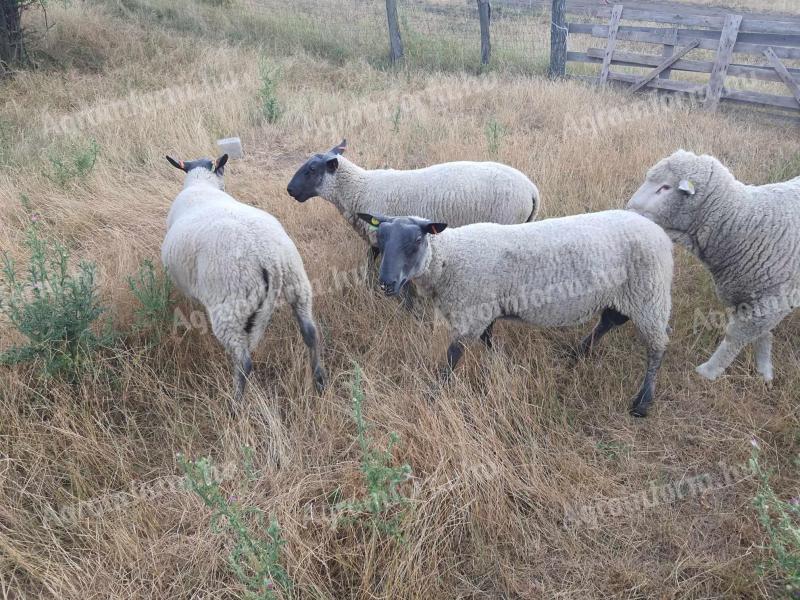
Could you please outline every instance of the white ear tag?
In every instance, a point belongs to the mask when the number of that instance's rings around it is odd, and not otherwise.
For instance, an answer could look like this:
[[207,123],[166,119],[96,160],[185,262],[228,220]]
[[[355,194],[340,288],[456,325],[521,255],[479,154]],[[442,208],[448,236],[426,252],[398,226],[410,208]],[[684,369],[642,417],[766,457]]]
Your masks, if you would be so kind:
[[694,183],[690,180],[681,180],[679,184],[679,188],[678,189],[690,195],[695,195],[696,191]]

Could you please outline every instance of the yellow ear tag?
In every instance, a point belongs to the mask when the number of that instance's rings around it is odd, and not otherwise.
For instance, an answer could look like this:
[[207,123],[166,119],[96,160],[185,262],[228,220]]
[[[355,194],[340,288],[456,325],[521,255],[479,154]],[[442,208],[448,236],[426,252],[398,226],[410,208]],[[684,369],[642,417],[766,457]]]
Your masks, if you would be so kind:
[[373,217],[371,220],[371,225],[375,227],[378,227],[380,223],[381,222],[377,219]]

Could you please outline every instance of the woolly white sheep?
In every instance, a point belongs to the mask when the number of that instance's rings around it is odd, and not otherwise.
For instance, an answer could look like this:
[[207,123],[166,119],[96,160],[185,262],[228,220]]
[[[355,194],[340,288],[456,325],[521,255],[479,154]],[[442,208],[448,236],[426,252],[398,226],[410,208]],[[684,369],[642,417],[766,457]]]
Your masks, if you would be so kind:
[[488,162],[451,162],[414,170],[365,170],[342,156],[346,148],[346,139],[325,154],[315,154],[295,173],[287,187],[288,194],[301,203],[318,195],[334,204],[343,216],[370,245],[373,257],[378,255],[379,249],[368,227],[358,219],[357,213],[417,215],[436,221],[443,221],[454,227],[483,222],[506,224],[515,224],[533,221],[539,209],[540,199],[537,187],[520,171],[503,164]]
[[461,357],[465,343],[479,337],[490,348],[492,327],[496,319],[515,318],[540,326],[563,326],[579,323],[602,311],[599,323],[581,344],[581,352],[586,354],[605,333],[631,319],[647,347],[647,369],[640,389],[629,410],[633,416],[645,416],[654,394],[655,381],[668,341],[668,321],[671,309],[672,243],[664,231],[641,216],[625,211],[607,211],[516,225],[477,224],[446,230],[447,224],[414,217],[385,217],[360,213],[362,221],[377,228],[377,238],[383,257],[380,270],[380,285],[388,295],[394,295],[412,279],[422,295],[429,295],[451,328],[451,341],[447,353],[447,364],[442,374],[446,380]]
[[746,345],[753,343],[757,369],[767,383],[773,380],[773,367],[771,357],[772,329],[800,304],[800,178],[778,184],[751,186],[741,183],[716,158],[680,150],[651,168],[644,183],[629,201],[628,208],[650,219],[665,229],[673,240],[689,249],[711,272],[719,298],[729,309],[730,317],[724,339],[708,361],[695,369],[699,374],[711,380],[720,376]]
[[167,220],[167,231],[162,247],[162,262],[177,287],[187,296],[203,305],[208,313],[213,332],[228,352],[234,365],[235,401],[241,401],[252,364],[250,353],[255,350],[268,324],[278,298],[282,296],[292,308],[304,341],[309,350],[312,373],[317,390],[323,390],[326,375],[320,364],[317,329],[312,314],[312,289],[297,249],[278,221],[271,214],[238,202],[224,191],[223,173],[228,154],[214,162],[206,159],[179,161],[167,156],[169,162],[186,173],[183,189],[173,202]]

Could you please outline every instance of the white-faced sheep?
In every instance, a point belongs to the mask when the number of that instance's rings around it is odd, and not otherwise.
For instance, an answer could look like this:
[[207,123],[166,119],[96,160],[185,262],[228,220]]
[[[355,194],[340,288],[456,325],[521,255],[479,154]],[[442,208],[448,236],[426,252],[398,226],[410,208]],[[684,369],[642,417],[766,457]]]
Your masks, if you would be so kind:
[[513,318],[544,327],[577,324],[602,311],[599,323],[580,345],[585,354],[605,333],[631,319],[647,346],[647,369],[640,389],[629,410],[634,416],[645,416],[653,397],[656,377],[668,342],[668,321],[671,308],[672,244],[664,231],[642,217],[626,211],[606,211],[518,225],[477,224],[446,230],[447,224],[414,217],[385,217],[363,213],[359,218],[377,228],[377,238],[383,257],[380,270],[380,283],[387,295],[394,295],[412,279],[421,293],[430,296],[452,330],[443,377],[448,377],[462,355],[465,342],[479,338],[490,347],[492,326],[496,319]]
[[375,258],[379,251],[374,235],[366,225],[359,220],[358,213],[407,215],[414,214],[436,221],[445,221],[452,227],[485,222],[504,224],[515,224],[533,221],[536,217],[540,203],[538,188],[522,173],[510,166],[491,162],[451,162],[413,170],[366,170],[342,157],[347,145],[345,140],[324,154],[316,154],[298,169],[288,185],[287,192],[301,203],[318,195],[334,204],[342,215],[369,244]]
[[757,370],[768,383],[774,378],[771,357],[772,329],[800,304],[800,178],[778,184],[751,186],[740,182],[714,157],[680,150],[651,168],[644,183],[629,201],[628,208],[650,219],[665,229],[673,240],[689,249],[711,272],[719,298],[729,308],[730,317],[724,339],[709,360],[695,369],[700,375],[712,380],[720,376],[747,344],[754,344]]
[[292,308],[304,341],[308,347],[314,382],[319,391],[325,386],[325,373],[320,364],[318,335],[312,312],[312,289],[297,249],[278,221],[271,214],[238,202],[224,191],[223,174],[227,154],[214,162],[210,160],[179,161],[167,156],[169,163],[186,173],[183,189],[173,202],[167,219],[167,231],[162,247],[162,262],[178,288],[188,297],[202,304],[207,310],[213,332],[229,354],[234,364],[235,401],[242,399],[248,375],[252,369],[251,352],[255,349],[267,326],[279,297],[283,297]]

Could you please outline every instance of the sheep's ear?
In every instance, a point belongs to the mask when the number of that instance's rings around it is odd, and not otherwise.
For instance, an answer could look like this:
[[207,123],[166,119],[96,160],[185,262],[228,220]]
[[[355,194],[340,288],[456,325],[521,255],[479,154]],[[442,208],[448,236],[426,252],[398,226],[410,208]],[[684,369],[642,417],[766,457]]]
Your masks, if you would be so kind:
[[678,189],[689,195],[695,195],[696,189],[694,183],[690,180],[685,179],[680,181]]
[[166,158],[171,165],[185,172],[186,172],[186,167],[184,161],[174,159],[168,155],[167,154]]
[[428,223],[421,226],[424,233],[434,235],[440,233],[445,230],[449,226],[445,223]]
[[222,176],[224,173],[224,168],[227,162],[229,157],[227,153],[217,159],[214,166],[214,171],[217,176]]
[[334,157],[330,158],[326,161],[326,170],[330,173],[334,173],[338,169],[339,163],[338,158]]
[[333,147],[329,152],[336,155],[340,155],[344,153],[347,147],[347,143],[346,139],[343,139],[338,145]]
[[378,227],[381,223],[385,222],[389,222],[391,219],[379,216],[375,216],[365,213],[357,213],[357,215],[360,219],[368,224],[373,227]]

